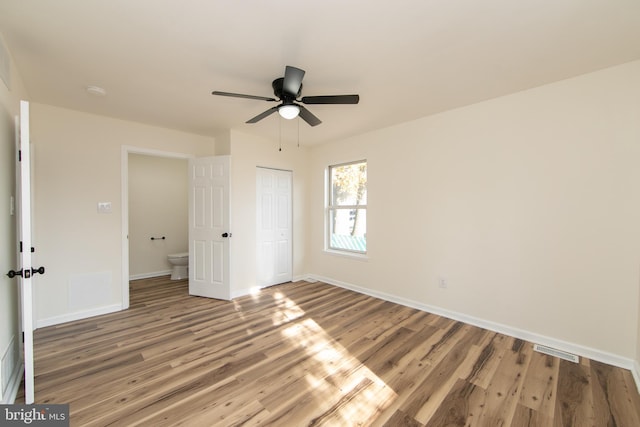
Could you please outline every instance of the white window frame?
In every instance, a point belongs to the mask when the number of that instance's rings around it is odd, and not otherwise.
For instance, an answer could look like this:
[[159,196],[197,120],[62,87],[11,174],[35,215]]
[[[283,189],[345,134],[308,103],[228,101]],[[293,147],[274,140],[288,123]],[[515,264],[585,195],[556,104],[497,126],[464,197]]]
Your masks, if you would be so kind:
[[[332,205],[333,200],[332,169],[339,167],[363,163],[366,165],[368,174],[368,163],[366,159],[328,165],[326,169],[325,190],[326,195],[325,202],[325,251],[330,253],[355,257],[366,257],[367,253],[367,248],[363,251],[341,248],[336,248],[331,246],[332,223],[332,212],[339,210],[350,210],[361,209],[367,212],[367,204],[361,205],[342,205],[336,206]],[[367,189],[367,201],[368,199],[368,188]],[[367,185],[368,186],[368,178]]]

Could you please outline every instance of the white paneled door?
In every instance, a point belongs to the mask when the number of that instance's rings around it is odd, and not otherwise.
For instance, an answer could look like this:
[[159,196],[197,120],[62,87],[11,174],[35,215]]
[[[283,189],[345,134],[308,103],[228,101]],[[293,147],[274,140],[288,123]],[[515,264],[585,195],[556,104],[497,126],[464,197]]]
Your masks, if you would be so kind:
[[230,263],[229,258],[231,237],[229,208],[230,172],[230,156],[216,156],[213,157],[189,159],[189,291],[190,295],[229,300],[231,296],[229,272]]
[[259,286],[263,287],[287,282],[292,280],[292,172],[263,168],[257,168],[257,281]]

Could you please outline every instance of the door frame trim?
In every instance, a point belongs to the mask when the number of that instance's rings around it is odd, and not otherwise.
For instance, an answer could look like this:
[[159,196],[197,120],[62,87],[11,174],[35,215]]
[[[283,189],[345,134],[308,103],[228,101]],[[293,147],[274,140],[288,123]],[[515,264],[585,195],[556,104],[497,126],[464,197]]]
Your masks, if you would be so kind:
[[121,149],[121,220],[122,224],[121,249],[122,256],[121,265],[122,276],[121,280],[122,284],[122,295],[121,310],[129,309],[129,243],[128,239],[129,229],[129,208],[128,203],[129,183],[128,164],[129,154],[138,154],[156,157],[182,159],[186,160],[197,157],[192,154],[180,153],[127,145],[123,145]]

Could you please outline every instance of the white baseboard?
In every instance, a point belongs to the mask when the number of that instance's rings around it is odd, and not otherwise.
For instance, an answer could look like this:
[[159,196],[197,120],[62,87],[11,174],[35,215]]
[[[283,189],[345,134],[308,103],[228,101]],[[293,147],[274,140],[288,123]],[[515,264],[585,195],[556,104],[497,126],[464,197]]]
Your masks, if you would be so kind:
[[164,276],[172,274],[172,270],[165,270],[163,271],[162,271],[146,273],[131,275],[129,276],[129,280],[135,280],[151,278]]
[[636,360],[632,369],[631,370],[638,392],[640,393],[640,363]]
[[35,327],[40,328],[56,325],[72,321],[84,319],[100,315],[116,312],[122,310],[122,304],[115,304],[107,306],[99,307],[91,309],[48,318],[38,320]]
[[[277,286],[275,285],[265,285],[263,286],[258,285],[248,288],[238,289],[232,290],[231,295],[231,299],[233,299],[252,294],[258,290],[270,287],[271,286]],[[303,275],[297,275],[292,277],[291,282],[306,281],[310,281],[310,275],[305,274]]]
[[640,384],[640,369],[634,360],[600,350],[561,340],[502,324],[437,307],[383,292],[373,290],[333,279],[312,274],[308,276],[306,280],[313,281],[320,281],[367,295],[448,318],[531,342],[540,344],[561,350],[604,363],[633,371],[636,384]]
[[241,297],[251,294],[254,290],[259,288],[242,288],[244,289],[232,290],[232,291],[230,296],[231,300]]
[[[20,349],[16,340],[16,335],[12,335],[8,344],[4,350],[0,352],[0,401],[4,403],[11,403],[15,398],[16,387],[15,383],[17,374],[21,365]],[[20,382],[18,377],[18,387]]]
[[2,404],[13,404],[15,401],[21,383],[23,378],[24,370],[24,365],[20,362],[16,367],[7,387],[6,394],[3,395]]

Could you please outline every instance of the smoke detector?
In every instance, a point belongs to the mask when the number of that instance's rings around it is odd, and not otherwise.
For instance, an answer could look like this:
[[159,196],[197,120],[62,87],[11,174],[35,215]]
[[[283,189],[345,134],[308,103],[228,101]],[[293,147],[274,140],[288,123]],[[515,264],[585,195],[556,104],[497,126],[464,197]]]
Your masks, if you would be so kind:
[[101,97],[107,96],[106,95],[106,90],[103,88],[98,86],[92,85],[86,87],[86,92],[94,96]]

